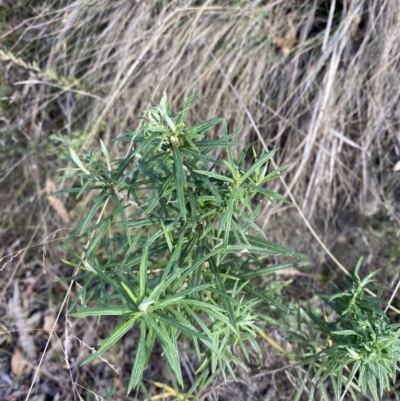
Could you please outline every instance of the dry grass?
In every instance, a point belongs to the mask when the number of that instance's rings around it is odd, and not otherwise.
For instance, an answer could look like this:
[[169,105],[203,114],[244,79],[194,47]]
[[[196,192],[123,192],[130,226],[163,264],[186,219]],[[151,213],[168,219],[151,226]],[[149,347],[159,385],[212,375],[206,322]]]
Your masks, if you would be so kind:
[[[12,321],[7,304],[36,280],[32,294],[43,294],[43,298],[25,302],[20,308],[28,320],[39,310],[38,326],[26,326],[27,331],[43,325],[47,310],[55,319],[67,287],[52,283],[53,279],[66,276],[65,267],[58,261],[64,254],[57,241],[35,247],[59,228],[69,229],[54,209],[46,191],[46,177],[53,177],[66,160],[60,156],[70,142],[75,147],[97,147],[100,136],[106,143],[127,129],[134,129],[138,123],[136,117],[147,107],[149,99],[158,98],[165,89],[177,108],[189,94],[198,93],[195,111],[189,118],[196,122],[220,115],[230,116],[230,128],[243,127],[240,140],[262,148],[259,134],[268,148],[279,148],[276,164],[292,163],[285,180],[292,195],[316,233],[346,267],[351,268],[358,256],[366,256],[368,268],[384,268],[381,277],[390,295],[399,278],[396,268],[400,260],[397,232],[400,220],[400,172],[392,171],[400,156],[399,62],[400,8],[397,2],[385,0],[302,1],[298,0],[256,1],[133,1],[113,0],[89,1],[28,1],[24,7],[6,0],[0,13],[3,23],[0,29],[0,67],[3,78],[0,84],[0,159],[2,199],[0,256],[20,251],[1,273],[6,284],[1,290],[1,324],[21,330],[20,320]],[[271,238],[309,254],[314,262],[312,269],[329,280],[340,280],[340,270],[331,263],[294,208],[284,208],[266,206],[261,223]],[[71,386],[66,371],[60,369],[64,355],[56,341],[52,339],[43,367],[61,383],[58,388],[63,400],[72,399],[62,388]],[[71,371],[73,380],[95,391],[113,380],[98,381],[99,371],[79,368],[76,362]],[[1,345],[11,356],[18,345],[26,352],[21,332],[16,340],[11,333]],[[271,400],[290,396],[288,376],[283,384],[265,392]],[[87,203],[63,199],[71,221],[80,215]],[[65,341],[65,330],[68,326],[62,315],[58,323],[61,341]],[[42,333],[30,335],[40,351],[44,346]],[[44,370],[34,386],[37,395],[41,394],[40,383],[46,383]],[[28,374],[20,383],[25,392],[18,399],[23,399],[32,376]],[[164,374],[157,365],[148,377],[154,380]],[[80,337],[84,330],[76,321],[70,331]],[[86,342],[94,345],[96,335],[88,330]],[[287,192],[282,183],[276,181],[274,191]],[[37,356],[26,355],[27,363],[37,364]],[[118,358],[123,369],[126,358],[122,349]],[[82,352],[72,342],[71,355]],[[58,231],[55,238],[62,237],[66,232]],[[51,362],[59,370],[51,372]],[[126,350],[135,348],[127,341]]]

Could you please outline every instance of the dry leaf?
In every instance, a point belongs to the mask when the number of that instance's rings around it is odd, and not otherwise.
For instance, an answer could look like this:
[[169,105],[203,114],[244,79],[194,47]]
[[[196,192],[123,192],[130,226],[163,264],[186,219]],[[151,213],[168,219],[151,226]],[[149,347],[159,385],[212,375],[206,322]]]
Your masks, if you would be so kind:
[[365,34],[363,30],[363,29],[360,28],[361,18],[359,15],[356,15],[351,22],[350,31],[351,36],[354,41],[358,41],[362,40]]
[[44,401],[45,399],[45,394],[39,394],[41,395],[37,395],[29,398],[30,401]]
[[11,369],[13,374],[18,377],[21,376],[22,373],[26,364],[26,361],[21,350],[18,348],[16,348],[11,358]]
[[31,328],[36,328],[41,319],[42,315],[42,313],[41,312],[37,312],[33,314],[27,319],[27,325]]
[[70,221],[68,213],[64,205],[60,199],[56,197],[50,195],[54,190],[55,192],[55,185],[53,181],[48,177],[47,176],[46,183],[46,191],[50,205],[51,205],[63,222],[67,223]]
[[54,182],[50,179],[52,178],[47,177],[46,180],[46,188],[45,188],[47,195],[50,195],[50,193],[54,192],[56,188]]
[[400,171],[400,159],[395,165],[393,169],[393,171]]
[[55,318],[51,315],[46,315],[44,319],[44,325],[43,327],[45,331],[51,331],[53,329],[55,322]]
[[283,38],[281,37],[277,37],[273,39],[273,43],[279,48],[280,48],[282,52],[284,55],[288,55],[292,49],[296,46],[298,42],[296,38],[297,32],[292,20],[288,20],[289,29],[285,36]]

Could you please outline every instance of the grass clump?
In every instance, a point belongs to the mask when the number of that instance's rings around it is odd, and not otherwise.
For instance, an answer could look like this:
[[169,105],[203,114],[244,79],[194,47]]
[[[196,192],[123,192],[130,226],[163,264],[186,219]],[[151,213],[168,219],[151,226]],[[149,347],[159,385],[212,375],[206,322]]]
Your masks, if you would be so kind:
[[[79,179],[80,185],[58,193],[98,191],[92,207],[67,240],[67,246],[76,260],[70,263],[83,272],[74,277],[83,283],[74,303],[81,299],[82,307],[70,316],[115,316],[119,319],[114,330],[102,343],[99,349],[84,362],[90,362],[112,347],[135,326],[140,333],[127,393],[141,384],[142,376],[156,341],[160,344],[170,367],[180,385],[184,385],[180,364],[179,338],[182,334],[191,340],[191,348],[197,356],[198,389],[202,388],[210,374],[221,372],[226,380],[226,371],[235,377],[234,366],[246,369],[245,360],[250,361],[250,353],[262,355],[255,339],[259,329],[256,323],[256,305],[262,301],[286,312],[286,308],[249,283],[252,278],[264,276],[288,267],[284,265],[265,267],[264,258],[273,255],[301,259],[303,255],[269,241],[263,232],[254,222],[261,208],[261,202],[254,202],[261,194],[271,201],[287,201],[283,196],[264,188],[264,184],[279,176],[287,164],[269,172],[268,163],[276,151],[249,154],[247,145],[235,158],[231,148],[241,144],[232,141],[239,131],[229,134],[224,118],[215,118],[191,127],[184,124],[195,96],[190,97],[180,112],[174,114],[164,93],[159,105],[153,105],[146,111],[142,128],[118,138],[118,142],[127,143],[128,149],[125,157],[113,160],[113,148],[108,149],[101,140],[101,153],[86,152],[81,160],[71,147],[70,159],[77,167],[70,177]],[[222,139],[209,139],[208,130],[223,123]],[[244,160],[249,157],[254,158],[251,167],[244,171]],[[234,349],[240,349],[244,358],[238,357]]]

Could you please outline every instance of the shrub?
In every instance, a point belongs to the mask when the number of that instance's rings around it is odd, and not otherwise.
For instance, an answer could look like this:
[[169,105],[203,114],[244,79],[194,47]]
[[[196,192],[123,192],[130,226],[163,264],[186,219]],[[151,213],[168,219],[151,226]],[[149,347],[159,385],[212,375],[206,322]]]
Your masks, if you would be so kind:
[[[216,118],[191,127],[185,126],[185,119],[194,99],[190,96],[179,113],[173,113],[164,93],[159,105],[152,105],[145,113],[142,127],[116,140],[109,150],[101,140],[101,152],[83,152],[81,159],[71,147],[69,158],[76,167],[70,177],[79,179],[80,185],[58,193],[76,193],[79,198],[84,192],[95,191],[96,197],[90,210],[65,242],[75,261],[64,261],[82,271],[73,277],[82,283],[73,305],[80,301],[83,306],[70,317],[116,316],[118,321],[113,331],[102,343],[97,351],[83,362],[90,362],[112,347],[136,325],[140,333],[127,393],[139,386],[154,345],[157,340],[179,384],[183,386],[179,352],[179,337],[184,334],[190,341],[198,359],[198,388],[212,373],[221,372],[225,378],[228,371],[235,378],[235,365],[246,369],[250,349],[260,356],[260,349],[255,339],[258,331],[255,308],[258,303],[264,302],[282,310],[287,310],[249,281],[285,268],[292,264],[265,267],[265,258],[272,255],[301,259],[303,255],[269,241],[264,233],[254,222],[261,206],[258,198],[263,195],[271,202],[279,201],[288,203],[284,197],[263,187],[265,183],[281,175],[287,164],[269,172],[268,163],[276,151],[264,152],[258,155],[246,145],[236,158],[231,148],[242,144],[232,141],[239,131],[229,134],[224,118]],[[113,160],[114,147],[120,142],[127,143],[128,150],[125,157]],[[208,139],[209,130],[220,123],[223,127],[222,139]],[[244,163],[252,159],[251,167],[244,171]],[[241,350],[243,358],[237,357],[236,347]]]
[[[304,365],[309,365],[308,373],[304,378],[297,394],[297,398],[304,392],[308,376],[312,377],[308,392],[310,401],[315,399],[315,391],[318,387],[324,399],[328,400],[327,383],[332,383],[335,401],[343,400],[347,392],[356,401],[358,392],[376,401],[381,400],[385,391],[390,391],[390,378],[395,384],[400,358],[400,324],[390,324],[387,316],[380,306],[384,302],[381,298],[382,289],[372,285],[374,277],[378,271],[371,272],[362,280],[359,275],[362,259],[360,259],[353,274],[347,280],[343,289],[332,283],[333,295],[318,294],[332,313],[330,319],[318,317],[313,311],[309,311],[310,320],[306,323],[313,331],[310,337],[300,333],[296,339],[292,338],[293,342],[300,344],[304,352],[302,356]],[[371,296],[366,292],[371,289],[379,290],[377,296]]]

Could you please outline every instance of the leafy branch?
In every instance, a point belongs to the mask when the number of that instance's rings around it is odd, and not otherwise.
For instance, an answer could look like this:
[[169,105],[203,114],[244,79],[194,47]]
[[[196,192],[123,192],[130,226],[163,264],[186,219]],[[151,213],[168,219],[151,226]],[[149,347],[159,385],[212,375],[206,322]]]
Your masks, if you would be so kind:
[[[142,376],[156,341],[160,344],[167,360],[180,385],[184,385],[180,366],[179,339],[182,334],[192,340],[192,347],[199,361],[198,372],[230,374],[235,377],[234,366],[247,367],[233,350],[239,346],[245,359],[249,361],[249,349],[262,356],[255,337],[259,331],[255,307],[259,302],[267,302],[286,310],[261,291],[254,291],[251,278],[271,274],[287,265],[265,268],[261,259],[271,255],[301,259],[304,255],[270,242],[255,222],[261,206],[256,199],[265,195],[270,202],[278,201],[288,203],[283,196],[267,189],[263,185],[281,174],[286,165],[268,173],[268,163],[275,154],[274,150],[258,154],[247,146],[235,158],[232,148],[241,144],[232,140],[240,131],[229,134],[224,118],[216,118],[191,127],[185,125],[186,116],[194,100],[194,95],[186,101],[182,111],[173,114],[165,93],[158,105],[154,105],[145,112],[143,126],[137,131],[130,132],[115,141],[109,150],[101,140],[99,152],[84,152],[81,159],[71,147],[69,159],[76,167],[69,177],[79,180],[80,185],[57,192],[82,194],[89,191],[96,191],[97,195],[90,210],[66,241],[66,245],[76,262],[66,261],[83,271],[76,277],[83,283],[73,305],[81,299],[82,307],[69,315],[76,317],[117,316],[118,322],[114,330],[101,344],[97,352],[87,358],[84,363],[94,360],[117,343],[122,337],[136,326],[140,334],[127,393],[141,384]],[[116,143],[133,142],[134,147],[125,158],[113,159]],[[209,139],[209,129],[222,124],[222,139]],[[93,221],[107,201],[111,205],[97,223]],[[251,168],[245,170],[244,163],[252,158]],[[200,375],[205,381],[208,375]]]

